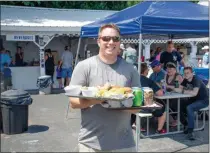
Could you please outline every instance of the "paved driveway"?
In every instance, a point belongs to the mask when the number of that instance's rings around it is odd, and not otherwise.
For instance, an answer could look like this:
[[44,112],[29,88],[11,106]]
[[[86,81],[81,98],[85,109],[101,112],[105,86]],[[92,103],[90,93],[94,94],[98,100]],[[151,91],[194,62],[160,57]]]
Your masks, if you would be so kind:
[[[55,94],[53,95],[33,95],[32,97],[34,100],[32,104],[29,108],[29,130],[22,134],[13,135],[9,135],[1,134],[1,151],[4,152],[70,152],[77,151],[77,140],[80,124],[80,110],[74,110],[69,113],[66,119],[66,113],[68,102],[68,98],[61,94]],[[209,136],[208,128],[209,130],[208,123],[204,131],[196,132],[197,140],[193,141],[186,140],[185,135],[179,134],[173,136],[169,136],[152,138],[140,139],[140,151],[143,152],[182,152],[208,152],[209,142],[208,140]]]

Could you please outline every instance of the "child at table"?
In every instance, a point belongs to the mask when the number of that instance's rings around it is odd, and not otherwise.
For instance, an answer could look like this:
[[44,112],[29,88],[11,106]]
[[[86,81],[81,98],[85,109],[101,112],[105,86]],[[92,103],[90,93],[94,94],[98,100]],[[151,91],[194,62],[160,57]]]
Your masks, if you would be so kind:
[[59,88],[62,88],[63,87],[62,82],[62,64],[60,60],[59,59],[58,64],[56,70],[56,76],[59,84]]

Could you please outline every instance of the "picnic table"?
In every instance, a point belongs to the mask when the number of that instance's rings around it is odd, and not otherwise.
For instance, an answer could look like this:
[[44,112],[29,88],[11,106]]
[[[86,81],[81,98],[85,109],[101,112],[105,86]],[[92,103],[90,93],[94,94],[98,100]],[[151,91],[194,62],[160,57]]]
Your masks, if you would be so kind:
[[[179,126],[180,120],[180,99],[183,98],[188,98],[193,97],[192,95],[188,94],[184,94],[172,92],[167,92],[162,96],[153,96],[157,99],[164,100],[166,100],[166,134],[173,134],[182,132],[180,130],[180,124]],[[173,112],[173,114],[177,114],[178,118],[177,116],[178,120],[177,118],[178,123],[177,126],[177,131],[171,132],[169,130],[169,104],[170,100],[169,102],[170,99],[177,99],[178,105],[177,104],[178,109],[177,107],[177,112]]]
[[[179,125],[180,119],[180,99],[183,98],[189,98],[194,96],[187,94],[182,94],[174,92],[167,92],[162,96],[154,96],[154,98],[164,100],[166,100],[166,133],[164,134],[157,134],[149,135],[149,137],[156,136],[172,134],[180,133],[183,131],[180,131],[180,123]],[[177,131],[170,132],[169,129],[169,105],[170,99],[177,99],[178,104],[177,108],[178,106],[177,112],[173,112],[173,114],[177,114],[178,118]],[[137,115],[136,122],[136,149],[138,153],[139,139],[140,139],[139,132],[141,126],[140,119],[138,116],[138,112],[136,115]]]

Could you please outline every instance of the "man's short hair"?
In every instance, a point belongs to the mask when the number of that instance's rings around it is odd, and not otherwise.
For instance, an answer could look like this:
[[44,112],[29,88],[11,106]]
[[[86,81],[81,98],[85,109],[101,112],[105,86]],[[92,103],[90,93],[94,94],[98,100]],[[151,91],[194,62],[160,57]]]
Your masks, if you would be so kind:
[[112,28],[116,30],[119,34],[120,36],[120,30],[118,26],[112,23],[107,23],[109,24],[105,24],[100,27],[98,34],[99,37],[101,33],[105,28]]
[[143,74],[148,68],[147,63],[141,63],[141,74]]
[[169,41],[168,40],[167,45],[173,44],[173,42],[171,41]]
[[184,67],[184,72],[186,70],[190,70],[192,73],[193,71],[192,67],[188,66],[186,67]]
[[68,46],[64,46],[66,47],[63,49],[67,50],[68,48]]

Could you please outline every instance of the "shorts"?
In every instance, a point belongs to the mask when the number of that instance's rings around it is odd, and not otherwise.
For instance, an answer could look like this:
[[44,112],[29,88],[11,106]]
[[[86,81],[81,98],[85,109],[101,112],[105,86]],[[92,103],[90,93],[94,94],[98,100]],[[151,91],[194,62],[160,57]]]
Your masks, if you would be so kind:
[[71,78],[72,74],[72,70],[73,72],[72,68],[63,68],[62,71],[62,78]]
[[12,85],[12,78],[10,77],[6,77],[8,78],[4,77],[4,90],[7,90],[7,87],[11,87]]
[[61,79],[63,77],[56,77],[57,79]]
[[152,115],[155,117],[161,117],[165,111],[166,110],[165,107],[165,103],[163,101],[159,100],[156,99],[157,102],[163,105],[164,106],[160,109],[156,109],[156,110],[152,112]]

